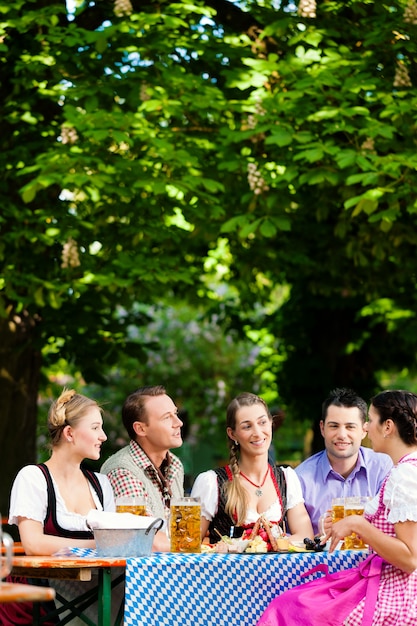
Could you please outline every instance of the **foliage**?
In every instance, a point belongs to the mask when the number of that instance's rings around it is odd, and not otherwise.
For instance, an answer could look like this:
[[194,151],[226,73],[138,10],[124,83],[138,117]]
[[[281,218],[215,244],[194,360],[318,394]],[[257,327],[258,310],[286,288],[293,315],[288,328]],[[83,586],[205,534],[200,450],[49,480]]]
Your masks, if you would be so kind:
[[380,386],[379,371],[408,367],[415,372],[417,335],[416,310],[416,151],[416,7],[414,2],[349,2],[318,2],[315,17],[299,15],[295,20],[282,4],[272,19],[264,19],[259,39],[262,52],[256,60],[249,55],[243,59],[246,69],[236,71],[232,83],[247,93],[248,124],[228,135],[224,159],[239,151],[247,161],[249,189],[243,198],[245,208],[222,225],[223,233],[230,238],[230,249],[233,260],[228,278],[240,294],[240,308],[251,309],[254,300],[267,299],[276,283],[288,284],[291,292],[285,304],[271,313],[265,322],[272,335],[280,338],[281,367],[276,372],[281,396],[294,419],[317,415],[317,409],[332,385],[351,385],[367,398]]
[[120,418],[122,405],[127,395],[137,388],[146,385],[163,384],[179,408],[185,424],[184,435],[191,449],[192,464],[194,473],[207,469],[228,456],[225,431],[225,413],[227,405],[233,397],[242,391],[250,390],[268,397],[276,403],[276,387],[269,381],[264,379],[254,366],[263,346],[256,347],[251,340],[241,340],[231,331],[225,332],[216,319],[207,320],[203,313],[187,306],[183,303],[167,304],[161,309],[146,307],[146,313],[151,321],[142,332],[134,327],[129,330],[134,335],[140,333],[140,343],[147,346],[146,357],[142,359],[128,355],[121,355],[118,364],[107,372],[107,382],[105,386],[85,383],[76,371],[68,383],[69,365],[61,362],[49,375],[54,384],[47,392],[54,397],[66,383],[74,385],[84,393],[98,400],[105,410],[105,425],[109,440],[104,449],[104,457],[127,443],[128,438]]
[[[279,385],[279,395],[294,420],[312,416],[331,385],[350,384],[366,395],[379,384],[378,370],[402,367],[415,368],[416,310],[416,33],[415,2],[332,1],[291,3],[274,0],[159,2],[132,0],[77,1],[75,14],[69,17],[64,0],[13,0],[0,8],[0,91],[2,192],[0,305],[2,342],[0,392],[4,399],[0,435],[7,443],[18,441],[13,424],[17,406],[26,440],[6,462],[6,485],[15,469],[34,456],[34,420],[41,362],[48,368],[61,357],[81,371],[86,381],[105,382],[106,372],[118,364],[120,353],[146,358],[140,330],[137,339],[129,334],[130,327],[145,328],[150,321],[142,305],[159,305],[167,296],[186,300],[240,335],[270,336],[279,353],[258,365]],[[211,282],[207,262],[214,259],[222,266],[222,283],[232,287],[224,292]]]

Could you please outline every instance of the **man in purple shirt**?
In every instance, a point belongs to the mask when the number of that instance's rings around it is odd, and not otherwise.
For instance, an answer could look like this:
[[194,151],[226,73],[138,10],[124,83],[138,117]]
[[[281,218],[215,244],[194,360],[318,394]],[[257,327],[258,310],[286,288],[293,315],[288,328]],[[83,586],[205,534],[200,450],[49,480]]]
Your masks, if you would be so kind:
[[319,518],[330,508],[332,499],[337,497],[360,496],[373,496],[378,492],[383,480],[392,466],[392,461],[388,455],[374,452],[360,444],[366,435],[365,424],[367,416],[367,403],[349,388],[334,389],[323,403],[320,427],[326,449],[303,461],[295,470],[301,482],[306,508],[310,516],[315,534],[322,534],[322,529],[318,527]]

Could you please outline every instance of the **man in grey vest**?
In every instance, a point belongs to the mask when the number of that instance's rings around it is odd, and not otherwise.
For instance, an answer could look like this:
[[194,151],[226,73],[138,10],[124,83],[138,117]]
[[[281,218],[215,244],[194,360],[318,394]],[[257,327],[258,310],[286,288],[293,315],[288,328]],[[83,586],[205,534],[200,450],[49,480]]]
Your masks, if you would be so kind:
[[[124,496],[145,496],[147,514],[167,520],[171,499],[184,496],[184,471],[181,461],[169,449],[182,446],[181,426],[182,422],[178,416],[178,410],[173,401],[167,394],[163,385],[140,388],[128,396],[122,408],[122,421],[130,437],[130,443],[107,459],[101,468],[101,472],[107,474],[112,485],[115,497]],[[166,546],[158,545],[158,550],[169,549],[168,540]]]

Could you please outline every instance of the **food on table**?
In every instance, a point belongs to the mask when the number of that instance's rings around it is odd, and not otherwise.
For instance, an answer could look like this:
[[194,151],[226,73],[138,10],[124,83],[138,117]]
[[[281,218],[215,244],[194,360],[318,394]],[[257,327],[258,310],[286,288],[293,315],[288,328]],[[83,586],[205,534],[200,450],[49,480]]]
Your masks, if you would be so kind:
[[246,549],[250,541],[239,538],[231,538],[227,536],[222,536],[222,540],[213,545],[213,551],[220,553],[243,553]]
[[201,546],[201,553],[210,553],[214,552],[215,545],[210,544],[206,543],[203,543]]
[[283,536],[282,530],[278,524],[269,521],[264,516],[260,516],[252,529],[246,530],[243,535],[243,538],[248,538],[251,542],[258,536],[260,536],[267,546],[267,551],[278,551],[277,539]]
[[249,553],[288,550],[290,546],[289,539],[284,535],[282,530],[278,524],[269,521],[264,516],[260,516],[253,527],[246,529],[241,538],[235,538],[219,534],[221,540],[212,546],[205,547],[205,544],[202,545],[202,552],[235,553],[240,553],[245,552]]
[[[273,552],[278,550],[278,546],[277,541],[273,533],[272,528],[272,524],[268,520],[261,516],[261,524],[262,526],[265,530],[267,534],[268,540],[271,546]],[[278,529],[278,525],[274,525],[277,527]]]
[[307,538],[304,539],[304,543],[306,547],[308,550],[312,550],[316,552],[320,552],[324,550],[325,548],[325,544],[321,544],[321,537],[317,535],[317,536],[314,537],[314,540]]
[[247,529],[240,539],[234,538],[224,535],[219,542],[213,545],[204,544],[200,547],[203,553],[213,552],[220,553],[265,553],[271,551],[305,552],[309,551],[320,552],[324,550],[326,546],[321,544],[321,537],[317,535],[313,539],[305,538],[303,542],[299,541],[292,543],[290,537],[283,535],[279,526],[270,522],[261,516],[253,528]]
[[245,551],[247,553],[264,553],[268,552],[268,545],[266,541],[264,541],[260,535],[257,535],[254,539],[250,540],[248,545]]
[[301,552],[308,552],[307,548],[303,545],[304,546],[299,545],[295,545],[291,543],[290,544],[288,550],[289,553],[294,552],[300,553]]
[[288,550],[290,546],[290,542],[289,538],[283,537],[281,537],[276,540],[277,548],[279,550]]

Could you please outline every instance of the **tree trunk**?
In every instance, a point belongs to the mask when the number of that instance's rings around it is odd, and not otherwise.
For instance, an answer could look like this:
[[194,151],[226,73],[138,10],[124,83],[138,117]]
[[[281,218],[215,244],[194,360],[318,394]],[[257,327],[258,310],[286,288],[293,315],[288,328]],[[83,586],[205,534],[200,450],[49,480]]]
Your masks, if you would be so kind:
[[9,318],[0,318],[0,335],[2,339],[2,344],[0,348],[0,439],[2,470],[2,476],[0,484],[0,510],[3,516],[8,515],[10,492],[12,483],[18,470],[26,464],[36,462],[37,403],[41,358],[40,352],[34,348],[34,339],[36,332],[36,321],[27,314],[20,314],[10,313]]

